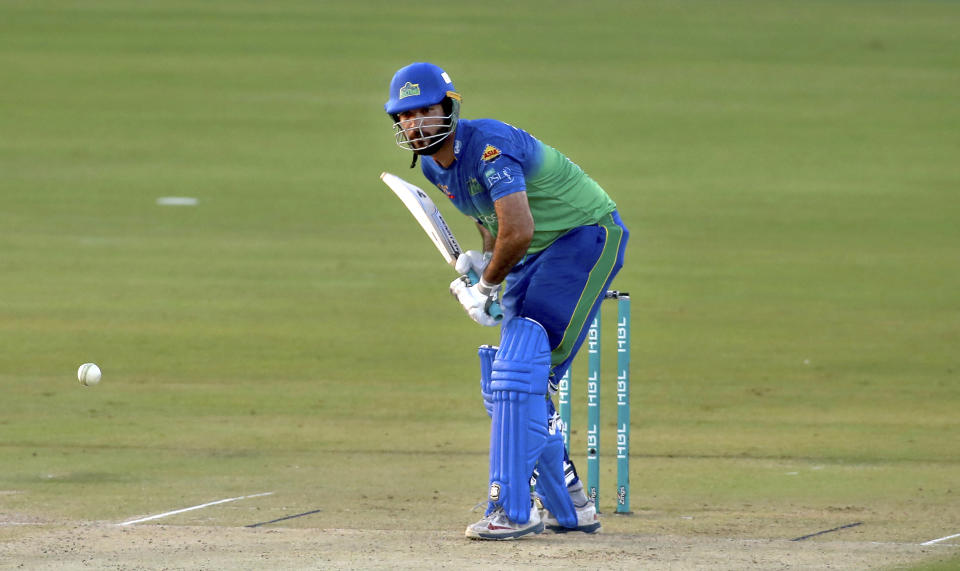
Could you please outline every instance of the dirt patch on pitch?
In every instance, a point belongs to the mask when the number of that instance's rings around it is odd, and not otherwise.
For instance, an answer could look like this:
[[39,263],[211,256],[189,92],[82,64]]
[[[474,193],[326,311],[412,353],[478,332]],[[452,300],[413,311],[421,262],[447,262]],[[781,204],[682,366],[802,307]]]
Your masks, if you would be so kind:
[[387,530],[238,528],[143,525],[125,527],[104,523],[83,523],[58,526],[19,526],[15,531],[7,527],[0,537],[0,567],[34,569],[294,569],[454,568],[459,569],[549,567],[553,569],[818,569],[870,569],[919,561],[943,552],[943,548],[906,544],[883,544],[866,542],[755,540],[621,534],[601,534],[594,536],[544,534],[530,539],[508,542],[477,542],[464,539],[461,533]]

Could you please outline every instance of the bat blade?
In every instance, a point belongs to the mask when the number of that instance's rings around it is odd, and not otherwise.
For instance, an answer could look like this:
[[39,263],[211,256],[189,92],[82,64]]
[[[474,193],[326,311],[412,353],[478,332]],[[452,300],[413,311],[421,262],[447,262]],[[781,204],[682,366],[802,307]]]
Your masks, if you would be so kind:
[[[462,250],[453,233],[445,221],[436,205],[423,190],[393,174],[383,172],[380,176],[381,180],[386,184],[403,203],[417,221],[448,263],[454,267]],[[499,303],[495,302],[487,312],[498,321],[503,318],[503,312]],[[480,277],[472,269],[467,273],[471,284],[479,283]]]
[[436,205],[422,189],[392,174],[384,172],[380,176],[381,180],[386,184],[403,203],[417,221],[448,263],[454,265],[462,250],[454,235]]

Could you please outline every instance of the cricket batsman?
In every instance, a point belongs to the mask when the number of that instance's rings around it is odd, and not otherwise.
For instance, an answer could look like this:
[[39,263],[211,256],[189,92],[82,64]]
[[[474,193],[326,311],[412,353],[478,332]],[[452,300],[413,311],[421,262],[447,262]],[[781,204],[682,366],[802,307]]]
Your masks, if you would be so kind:
[[[485,326],[501,325],[499,345],[479,348],[482,397],[491,419],[488,508],[484,518],[466,528],[468,538],[488,540],[515,539],[545,530],[595,532],[601,528],[597,513],[563,447],[560,422],[551,397],[582,343],[606,291],[623,264],[628,232],[607,192],[565,156],[521,129],[493,119],[460,119],[461,98],[447,72],[430,63],[413,63],[398,70],[391,80],[385,111],[392,119],[397,145],[413,152],[412,169],[420,157],[423,175],[454,203],[456,209],[475,220],[482,239],[481,249],[466,251],[457,259],[456,268],[463,275],[450,284],[450,291],[473,321]],[[488,311],[498,298],[504,314],[501,323]],[[472,284],[467,275],[471,269],[481,278]],[[537,494],[531,499],[531,477]]]

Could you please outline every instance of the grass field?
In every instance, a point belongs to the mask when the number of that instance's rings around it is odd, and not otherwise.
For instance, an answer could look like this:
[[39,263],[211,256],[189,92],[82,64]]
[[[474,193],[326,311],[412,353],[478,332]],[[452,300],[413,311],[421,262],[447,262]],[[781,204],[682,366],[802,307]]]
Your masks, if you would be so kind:
[[[451,3],[244,1],[88,2],[7,0],[0,8],[0,410],[0,541],[17,542],[36,530],[13,523],[119,522],[224,498],[274,493],[163,519],[168,525],[236,527],[319,509],[276,525],[289,529],[462,530],[485,493],[487,424],[478,393],[475,346],[496,341],[496,331],[474,326],[445,291],[452,275],[401,205],[376,178],[384,169],[425,185],[393,140],[382,106],[393,70],[412,61],[432,60],[448,70],[464,98],[464,117],[494,117],[520,126],[566,153],[609,190],[633,234],[626,265],[615,285],[633,295],[632,517],[605,517],[608,534],[784,540],[857,522],[862,524],[808,540],[916,544],[960,533],[960,105],[959,5],[951,2],[649,1]],[[601,510],[613,511],[613,405],[605,417]],[[957,538],[933,544],[914,559],[946,568],[959,564]],[[102,385],[82,389],[74,373],[87,360],[103,367]],[[574,449],[584,472],[585,407],[575,410]],[[463,242],[471,223],[440,204]],[[197,206],[158,206],[165,196],[195,197]]]

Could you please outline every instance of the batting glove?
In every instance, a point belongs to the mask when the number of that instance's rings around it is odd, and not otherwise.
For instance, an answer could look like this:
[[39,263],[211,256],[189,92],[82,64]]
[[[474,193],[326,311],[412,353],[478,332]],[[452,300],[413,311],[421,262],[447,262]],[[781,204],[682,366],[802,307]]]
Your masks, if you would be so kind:
[[468,276],[461,276],[450,283],[450,292],[461,304],[471,318],[479,324],[492,327],[498,325],[498,320],[489,314],[489,310],[496,301],[500,288],[500,284],[489,284],[481,278],[476,284],[471,285]]
[[455,265],[456,271],[463,275],[470,277],[472,282],[478,282],[486,267],[492,257],[492,252],[481,253],[475,250],[469,250],[460,254],[457,259]]

